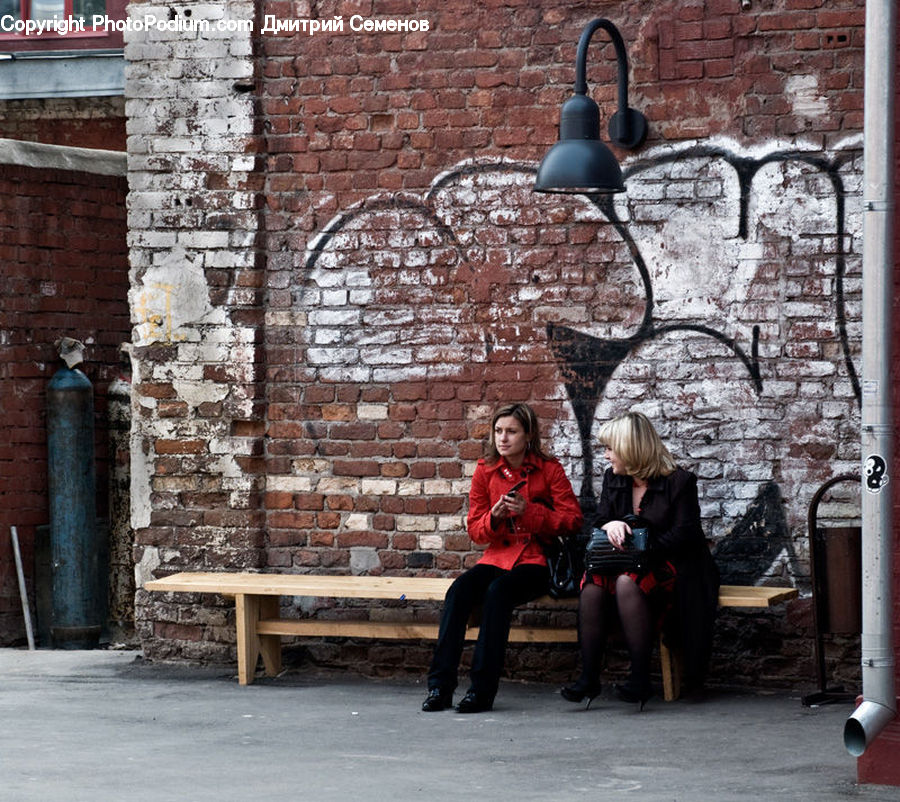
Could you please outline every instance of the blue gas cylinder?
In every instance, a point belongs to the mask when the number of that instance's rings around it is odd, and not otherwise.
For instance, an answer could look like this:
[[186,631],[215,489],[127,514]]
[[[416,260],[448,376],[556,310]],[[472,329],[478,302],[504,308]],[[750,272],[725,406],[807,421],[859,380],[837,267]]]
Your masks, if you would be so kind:
[[101,590],[98,580],[98,558],[96,516],[93,389],[90,381],[82,371],[63,366],[54,374],[47,387],[48,472],[49,485],[52,592],[51,635],[54,647],[70,649],[94,648],[98,645],[101,629]]

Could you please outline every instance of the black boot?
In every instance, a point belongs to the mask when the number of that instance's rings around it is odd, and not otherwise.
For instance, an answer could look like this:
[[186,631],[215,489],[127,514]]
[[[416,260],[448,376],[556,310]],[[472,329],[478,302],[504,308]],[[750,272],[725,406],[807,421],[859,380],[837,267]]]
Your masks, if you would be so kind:
[[452,707],[452,692],[446,692],[439,688],[434,688],[429,690],[428,695],[422,705],[423,712],[438,712]]
[[464,713],[464,714],[485,712],[492,710],[493,699],[481,697],[474,691],[470,690],[465,695],[458,704],[456,709],[458,713]]

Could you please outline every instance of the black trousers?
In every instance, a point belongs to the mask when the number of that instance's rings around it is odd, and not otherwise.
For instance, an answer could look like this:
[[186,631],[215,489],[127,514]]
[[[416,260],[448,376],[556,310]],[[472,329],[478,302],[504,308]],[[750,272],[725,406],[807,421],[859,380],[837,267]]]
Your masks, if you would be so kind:
[[437,643],[428,675],[428,688],[452,692],[458,684],[458,668],[464,644],[466,627],[473,610],[480,604],[482,608],[479,636],[475,646],[470,674],[472,690],[482,699],[493,699],[496,694],[501,676],[513,609],[546,593],[549,587],[549,573],[546,566],[528,564],[514,566],[510,571],[486,564],[478,564],[461,575],[452,584],[445,597]]

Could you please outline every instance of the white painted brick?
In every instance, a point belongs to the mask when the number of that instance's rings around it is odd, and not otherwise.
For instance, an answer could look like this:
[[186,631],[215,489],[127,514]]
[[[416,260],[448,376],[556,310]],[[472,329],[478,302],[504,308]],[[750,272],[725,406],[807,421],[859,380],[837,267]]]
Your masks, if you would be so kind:
[[357,405],[357,415],[360,420],[384,420],[388,418],[389,410],[387,404],[369,404],[361,403]]
[[418,541],[418,545],[420,549],[428,551],[442,551],[444,547],[444,538],[440,535],[424,535],[419,537]]
[[356,349],[346,348],[322,348],[312,347],[307,350],[306,357],[308,363],[312,365],[350,365],[358,361],[360,352]]
[[177,240],[177,234],[174,232],[162,231],[130,231],[128,237],[128,244],[133,247],[156,248],[171,248],[175,247]]
[[471,478],[467,479],[453,481],[453,494],[468,497],[471,486]]
[[401,370],[396,368],[381,369],[377,368],[371,372],[371,379],[379,383],[384,382],[390,383],[398,381],[417,381],[426,379],[428,376],[428,372],[425,366],[413,366]]
[[360,490],[360,480],[352,477],[335,477],[327,475],[331,467],[330,460],[316,460],[313,465],[305,466],[305,469],[321,475],[315,483],[314,489],[318,492],[325,494],[340,494],[350,492],[356,492]]
[[405,532],[432,532],[436,530],[436,520],[433,516],[417,515],[398,515],[396,518],[396,527],[398,531]]
[[346,306],[348,299],[348,294],[346,290],[328,290],[321,293],[321,303],[326,306]]
[[266,489],[275,492],[308,492],[312,491],[312,478],[304,476],[290,476],[270,475],[266,477]]
[[345,310],[329,309],[325,310],[318,309],[310,311],[309,316],[310,325],[315,326],[357,326],[359,323],[360,315],[359,310],[351,309]]
[[370,289],[352,289],[349,293],[349,303],[352,305],[358,305],[363,306],[372,303],[376,296],[374,291]]
[[341,342],[342,336],[342,329],[315,328],[313,332],[314,341],[316,345],[333,345]]
[[362,491],[363,495],[392,495],[397,493],[397,483],[395,480],[383,479],[364,479],[362,481]]
[[409,349],[399,348],[385,349],[363,348],[360,353],[360,358],[364,363],[372,365],[383,365],[387,364],[393,366],[410,364],[413,360],[412,351]]
[[322,367],[317,370],[322,381],[329,382],[353,382],[361,384],[367,383],[373,380],[372,370],[366,367],[347,366],[339,368],[334,368]]
[[397,330],[379,330],[364,329],[360,330],[348,331],[344,330],[344,341],[348,344],[359,346],[369,346],[378,345],[383,346],[399,344],[401,337],[401,332]]
[[398,482],[398,495],[405,496],[419,496],[422,492],[422,484],[419,480],[409,479],[403,479]]
[[415,310],[411,309],[395,309],[385,310],[374,309],[376,310],[366,310],[362,316],[362,322],[368,326],[405,326],[414,322],[416,318]]

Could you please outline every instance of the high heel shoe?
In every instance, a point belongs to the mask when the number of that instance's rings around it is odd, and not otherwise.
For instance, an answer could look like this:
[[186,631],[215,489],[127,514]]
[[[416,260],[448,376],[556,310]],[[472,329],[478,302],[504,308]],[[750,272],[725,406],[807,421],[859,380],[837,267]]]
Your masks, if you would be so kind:
[[560,693],[565,700],[575,703],[580,703],[586,696],[588,701],[585,709],[589,709],[591,704],[595,697],[599,695],[602,687],[600,681],[591,681],[581,678],[572,685],[561,688]]
[[646,703],[652,695],[652,689],[649,682],[643,683],[630,679],[627,682],[614,684],[614,689],[617,696],[621,701],[632,704],[638,704],[638,711],[642,711]]

